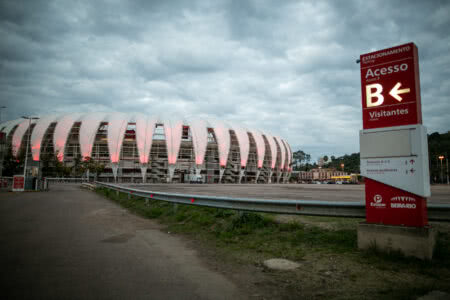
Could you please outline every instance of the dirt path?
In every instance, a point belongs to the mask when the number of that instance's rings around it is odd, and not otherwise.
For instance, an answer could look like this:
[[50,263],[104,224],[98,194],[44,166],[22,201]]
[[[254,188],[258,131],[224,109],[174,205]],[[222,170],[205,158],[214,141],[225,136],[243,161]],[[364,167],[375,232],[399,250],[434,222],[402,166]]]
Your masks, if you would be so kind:
[[47,193],[24,193],[20,194],[0,193],[0,259],[3,274],[2,293],[4,298],[83,299],[248,299],[247,295],[232,282],[199,259],[198,253],[181,238],[161,231],[162,227],[155,222],[135,216],[111,202],[91,192],[82,190],[73,186],[60,186]]

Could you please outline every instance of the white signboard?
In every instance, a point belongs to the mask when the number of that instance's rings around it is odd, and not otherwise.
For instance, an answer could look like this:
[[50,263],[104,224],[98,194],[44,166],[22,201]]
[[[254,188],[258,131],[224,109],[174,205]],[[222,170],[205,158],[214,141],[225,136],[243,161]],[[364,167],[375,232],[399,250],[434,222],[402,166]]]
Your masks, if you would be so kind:
[[[426,128],[423,125],[414,125],[410,126],[404,126],[360,131],[361,151],[361,175],[374,180],[406,191],[424,197],[431,196],[429,180],[428,154]],[[387,153],[397,153],[397,156],[386,156]],[[398,147],[401,140],[402,147]]]
[[420,159],[416,156],[410,156],[406,157],[376,158],[371,158],[361,159],[361,174],[365,177],[370,178],[377,181],[424,197],[430,197],[430,191],[425,190],[424,180],[429,180],[424,177],[423,163],[422,165],[418,160]]

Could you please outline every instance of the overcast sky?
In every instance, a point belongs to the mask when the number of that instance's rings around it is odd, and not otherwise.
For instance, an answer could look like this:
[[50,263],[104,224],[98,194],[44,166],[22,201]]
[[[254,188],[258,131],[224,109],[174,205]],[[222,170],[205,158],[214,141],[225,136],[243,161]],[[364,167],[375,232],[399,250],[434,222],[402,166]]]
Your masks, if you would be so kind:
[[429,132],[450,130],[450,1],[156,1],[10,1],[0,0],[0,106],[7,106],[2,112],[2,120],[14,119],[24,115],[41,115],[64,112],[92,112],[97,111],[144,112],[150,114],[196,115],[240,122],[246,126],[260,129],[286,139],[294,150],[302,149],[316,159],[321,155],[338,156],[360,151],[358,132],[361,127],[361,94],[359,65],[354,62],[360,54],[410,42],[415,42],[419,49],[423,112],[423,120]]

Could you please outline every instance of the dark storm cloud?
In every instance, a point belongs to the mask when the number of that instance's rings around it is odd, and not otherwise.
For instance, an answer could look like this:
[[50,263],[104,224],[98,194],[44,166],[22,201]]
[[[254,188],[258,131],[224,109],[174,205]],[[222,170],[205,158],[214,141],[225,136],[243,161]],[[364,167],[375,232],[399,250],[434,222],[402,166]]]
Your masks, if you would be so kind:
[[77,111],[122,111],[215,117],[262,129],[288,139],[294,150],[302,149],[316,157],[323,154],[336,155],[358,151],[358,131],[361,126],[361,93],[359,67],[355,62],[360,54],[412,41],[419,47],[424,122],[430,132],[450,129],[450,33],[450,5],[447,1],[195,1],[0,1],[0,103],[9,107],[3,111],[3,118],[12,119],[25,114],[41,114]]

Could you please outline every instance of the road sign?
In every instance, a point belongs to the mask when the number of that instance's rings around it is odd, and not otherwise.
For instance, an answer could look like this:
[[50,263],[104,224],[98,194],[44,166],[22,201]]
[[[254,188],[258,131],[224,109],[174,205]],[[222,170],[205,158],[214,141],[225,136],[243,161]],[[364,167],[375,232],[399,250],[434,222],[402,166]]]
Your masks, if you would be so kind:
[[430,196],[427,138],[426,129],[422,124],[422,120],[418,58],[418,50],[414,43],[410,43],[366,54],[360,55],[361,71],[362,103],[363,129],[360,133],[361,173],[366,179],[366,220],[370,223],[424,227],[427,223],[426,198]]
[[15,175],[13,178],[13,184],[12,191],[24,191],[25,185],[25,177],[22,175]]
[[416,124],[422,123],[418,58],[418,50],[414,43],[410,43],[395,47],[361,55],[360,60],[362,91],[363,123],[363,129],[381,128],[386,127]]

